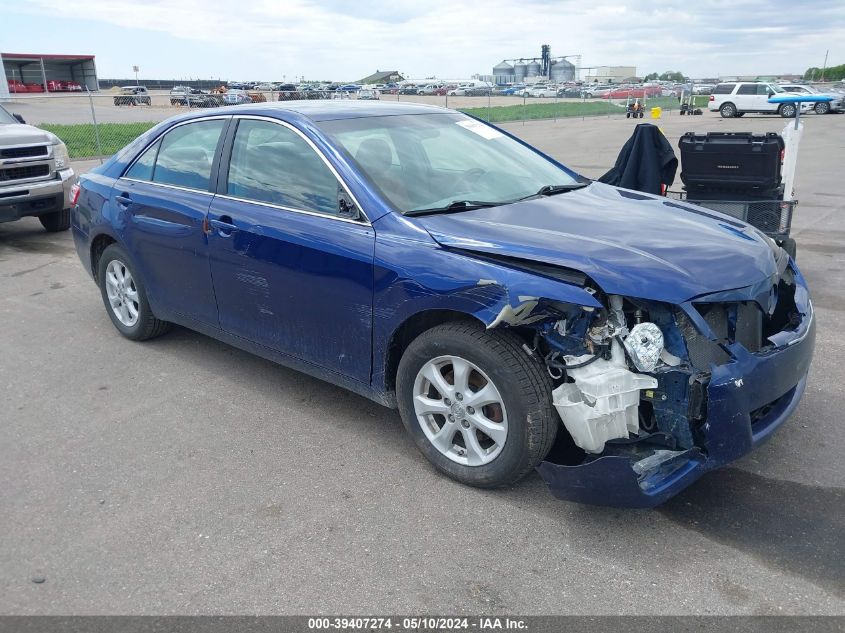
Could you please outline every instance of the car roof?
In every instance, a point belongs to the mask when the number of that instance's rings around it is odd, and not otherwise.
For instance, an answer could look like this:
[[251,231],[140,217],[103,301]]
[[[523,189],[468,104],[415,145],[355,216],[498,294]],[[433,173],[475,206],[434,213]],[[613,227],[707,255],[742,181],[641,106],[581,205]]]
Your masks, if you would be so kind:
[[183,119],[198,118],[212,114],[250,114],[285,118],[285,114],[292,113],[316,122],[329,120],[387,116],[442,113],[453,111],[439,106],[422,104],[395,102],[359,102],[352,100],[321,100],[304,100],[251,104],[208,110],[187,115]]

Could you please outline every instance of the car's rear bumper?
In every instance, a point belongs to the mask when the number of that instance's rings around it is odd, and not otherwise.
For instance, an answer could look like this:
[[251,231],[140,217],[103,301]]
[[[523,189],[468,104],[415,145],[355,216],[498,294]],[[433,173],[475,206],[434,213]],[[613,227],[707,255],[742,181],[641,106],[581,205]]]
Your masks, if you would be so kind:
[[815,342],[815,322],[810,301],[806,298],[807,313],[795,331],[779,333],[778,348],[766,354],[751,354],[738,344],[728,347],[733,360],[714,368],[709,382],[706,421],[701,428],[701,443],[685,452],[679,452],[644,477],[635,472],[632,457],[614,455],[601,457],[580,465],[570,466],[544,461],[538,467],[538,471],[555,496],[562,499],[586,503],[627,507],[651,507],[661,504],[694,482],[705,473],[736,460],[766,441],[790,416],[798,404],[804,391]]
[[0,186],[0,223],[15,221],[28,216],[37,216],[62,210],[70,206],[70,188],[78,180],[72,169],[66,169],[57,172],[56,178],[50,180],[25,183],[11,184]]

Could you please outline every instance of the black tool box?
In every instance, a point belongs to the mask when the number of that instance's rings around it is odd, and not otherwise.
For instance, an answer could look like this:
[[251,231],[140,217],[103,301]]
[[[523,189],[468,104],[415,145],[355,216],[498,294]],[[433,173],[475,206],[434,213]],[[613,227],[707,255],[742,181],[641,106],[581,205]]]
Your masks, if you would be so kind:
[[784,199],[784,185],[779,186],[771,189],[735,188],[717,186],[705,187],[694,189],[686,188],[688,198],[693,198],[700,201],[723,201],[727,200],[745,202],[757,202],[762,200],[781,201]]
[[748,133],[717,133],[697,134],[689,131],[683,135],[679,142],[681,157],[681,179],[690,197],[697,197],[701,194],[716,190],[722,192],[743,192],[774,199],[781,184],[781,169],[784,146],[783,138],[775,133],[758,134]]

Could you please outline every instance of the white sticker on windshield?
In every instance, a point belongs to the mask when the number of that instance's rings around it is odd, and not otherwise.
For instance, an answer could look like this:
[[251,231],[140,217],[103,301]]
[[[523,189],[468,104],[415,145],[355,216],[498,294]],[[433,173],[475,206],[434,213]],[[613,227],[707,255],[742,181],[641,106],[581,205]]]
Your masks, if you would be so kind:
[[502,133],[495,129],[486,125],[480,121],[472,120],[462,120],[457,122],[458,125],[477,134],[485,139],[490,140],[504,136]]

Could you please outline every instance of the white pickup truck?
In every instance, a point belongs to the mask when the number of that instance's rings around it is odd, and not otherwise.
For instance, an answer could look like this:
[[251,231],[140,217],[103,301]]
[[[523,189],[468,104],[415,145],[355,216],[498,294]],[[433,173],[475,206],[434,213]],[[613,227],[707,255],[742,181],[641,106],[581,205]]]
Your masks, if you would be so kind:
[[37,216],[45,230],[52,232],[67,230],[70,226],[71,189],[77,183],[77,178],[70,166],[68,151],[64,143],[52,133],[26,124],[20,116],[13,115],[0,105],[0,223],[14,221],[27,216]]

